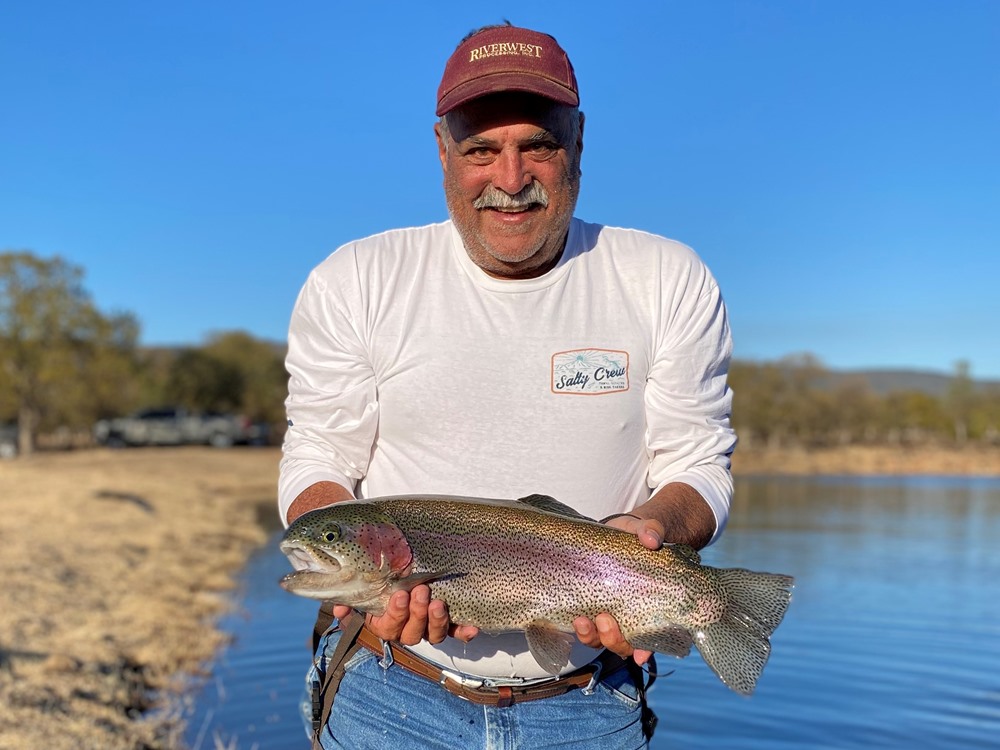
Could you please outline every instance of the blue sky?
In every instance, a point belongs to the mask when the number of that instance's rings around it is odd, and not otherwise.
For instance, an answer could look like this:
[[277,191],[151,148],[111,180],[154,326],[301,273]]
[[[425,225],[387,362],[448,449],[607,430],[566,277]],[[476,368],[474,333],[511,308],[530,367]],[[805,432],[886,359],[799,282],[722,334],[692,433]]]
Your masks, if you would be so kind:
[[6,3],[0,17],[0,249],[29,249],[42,256],[59,255],[86,269],[86,286],[101,310],[135,312],[146,344],[201,343],[212,332],[238,329],[281,341],[295,297],[308,271],[339,244],[389,228],[433,222],[446,217],[432,129],[435,91],[447,55],[467,30],[506,19],[554,34],[573,59],[587,116],[580,218],[659,233],[689,243],[711,265],[728,302],[738,358],[763,361],[809,351],[830,368],[901,367],[946,372],[964,358],[976,377],[1000,379],[1000,3],[992,1],[742,0],[630,3],[547,2],[483,11],[483,4],[359,2],[36,2]]

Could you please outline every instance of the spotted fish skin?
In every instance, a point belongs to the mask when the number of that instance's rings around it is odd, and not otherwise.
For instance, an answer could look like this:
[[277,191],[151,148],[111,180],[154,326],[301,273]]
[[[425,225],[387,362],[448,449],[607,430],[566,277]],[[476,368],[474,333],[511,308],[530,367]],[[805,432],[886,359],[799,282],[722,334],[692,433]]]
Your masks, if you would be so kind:
[[785,614],[791,598],[791,576],[703,566],[696,551],[684,545],[667,545],[655,551],[642,546],[634,535],[587,519],[551,498],[536,495],[516,501],[438,496],[398,496],[340,503],[302,515],[287,530],[280,547],[299,570],[282,579],[282,586],[293,593],[348,605],[381,615],[392,592],[428,582],[433,597],[446,601],[452,621],[492,633],[524,630],[533,656],[544,669],[556,675],[566,666],[573,637],[574,618],[610,612],[633,647],[684,657],[694,642],[704,659],[726,685],[741,694],[751,694],[770,653],[769,637]]

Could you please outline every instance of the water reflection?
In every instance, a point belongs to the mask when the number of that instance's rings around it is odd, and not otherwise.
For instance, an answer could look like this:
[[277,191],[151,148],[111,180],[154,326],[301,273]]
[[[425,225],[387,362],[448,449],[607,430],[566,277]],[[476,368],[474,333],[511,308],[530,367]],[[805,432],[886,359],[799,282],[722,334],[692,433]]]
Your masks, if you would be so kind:
[[777,478],[738,481],[732,522],[721,542],[704,556],[712,564],[769,568],[797,576],[793,607],[773,638],[773,656],[752,699],[743,701],[720,690],[696,665],[681,662],[672,683],[652,695],[666,725],[655,747],[705,741],[727,748],[995,747],[1000,731],[1000,604],[991,589],[1000,571],[1000,557],[993,548],[1000,537],[1000,482],[988,480],[849,478],[801,479]]
[[[650,698],[661,719],[653,748],[707,746],[733,748],[994,748],[1000,735],[1000,599],[995,592],[1000,575],[1000,480],[932,478],[758,478],[738,480],[731,524],[718,544],[704,552],[705,563],[788,573],[796,577],[794,600],[785,621],[773,636],[773,654],[753,698],[741,698],[725,688],[695,654],[683,661],[660,657],[660,671],[675,673],[657,681]],[[212,735],[238,739],[239,748],[281,749],[305,746],[295,710],[307,658],[304,652],[315,605],[281,591],[274,582],[288,567],[274,544],[248,568],[242,616],[229,621],[236,640],[215,672],[226,688],[222,698],[212,683],[199,700],[187,741],[193,745],[201,729],[202,748],[212,747]]]

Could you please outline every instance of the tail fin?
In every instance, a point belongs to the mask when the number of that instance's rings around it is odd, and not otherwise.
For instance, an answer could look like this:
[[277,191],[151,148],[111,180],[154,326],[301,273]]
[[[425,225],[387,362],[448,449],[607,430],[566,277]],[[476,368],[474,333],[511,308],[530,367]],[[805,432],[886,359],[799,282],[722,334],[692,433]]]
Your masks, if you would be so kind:
[[729,600],[725,613],[719,621],[695,631],[694,640],[705,661],[725,684],[742,695],[751,694],[768,659],[770,651],[769,637],[782,620],[789,605],[794,579],[785,575],[753,572],[740,569],[719,569],[718,573]]

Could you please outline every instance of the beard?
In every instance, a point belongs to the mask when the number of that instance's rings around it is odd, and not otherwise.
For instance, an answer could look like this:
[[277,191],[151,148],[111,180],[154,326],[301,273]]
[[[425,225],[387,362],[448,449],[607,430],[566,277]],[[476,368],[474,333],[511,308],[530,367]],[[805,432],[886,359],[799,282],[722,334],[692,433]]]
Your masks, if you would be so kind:
[[[542,275],[555,265],[562,253],[580,188],[579,160],[573,160],[560,176],[548,186],[536,179],[513,195],[488,183],[472,198],[458,179],[454,170],[445,169],[444,182],[446,203],[453,223],[471,260],[488,274],[500,278],[524,278]],[[496,221],[489,216],[494,212],[502,214],[527,213],[523,221],[510,224]]]

